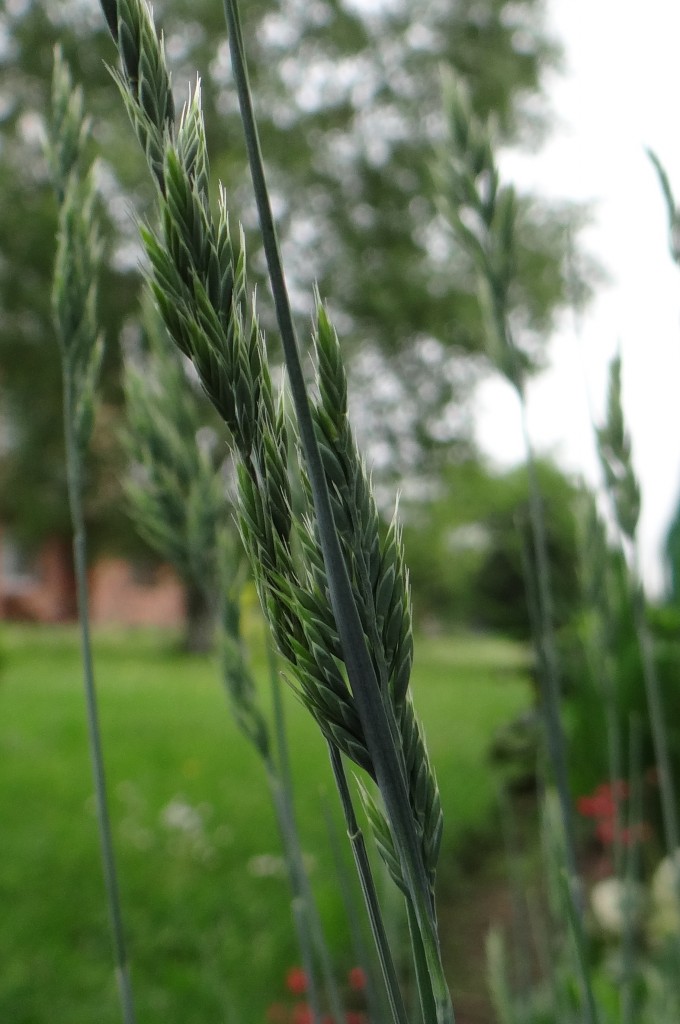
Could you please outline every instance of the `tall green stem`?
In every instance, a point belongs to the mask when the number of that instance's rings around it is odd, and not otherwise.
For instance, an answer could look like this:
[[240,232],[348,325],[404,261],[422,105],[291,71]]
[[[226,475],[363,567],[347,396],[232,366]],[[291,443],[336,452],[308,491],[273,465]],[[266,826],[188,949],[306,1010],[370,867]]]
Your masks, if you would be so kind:
[[294,823],[291,819],[287,796],[282,780],[274,765],[269,760],[266,764],[267,778],[285,852],[292,895],[292,912],[303,968],[307,981],[308,999],[312,1014],[313,1024],[321,1024],[321,1010],[319,998],[319,988],[315,968],[312,943],[308,926],[308,911],[305,891],[301,879],[305,872],[297,842],[297,836]]
[[312,492],[333,609],[352,691],[378,782],[399,851],[403,874],[409,889],[431,975],[438,1024],[453,1024],[453,1010],[442,967],[428,880],[422,860],[419,841],[410,809],[404,766],[394,742],[397,731],[394,716],[380,692],[335,527],[327,485],[313,424],[267,187],[247,72],[238,9],[235,0],[224,0],[231,56],[264,247],[294,405]]
[[287,856],[294,900],[301,908],[301,929],[298,937],[301,945],[309,946],[310,976],[314,978],[312,948],[316,953],[320,962],[332,1017],[338,1021],[343,1019],[342,1003],[333,972],[331,959],[305,866],[294,811],[292,777],[290,769],[283,703],[274,652],[269,641],[267,645],[278,759],[278,768],[270,762],[267,767],[271,787]]
[[573,818],[567,764],[566,745],[560,710],[561,692],[557,652],[554,629],[554,617],[545,521],[533,447],[528,427],[526,403],[522,387],[518,388],[529,485],[529,508],[536,568],[536,590],[539,625],[537,641],[548,747],[559,800],[564,836],[564,850],[568,874],[568,882],[566,896],[568,913],[577,951],[577,958],[584,1003],[585,1020],[590,1024],[596,1024],[598,1018],[587,954],[587,940],[583,923],[582,896],[576,862]]
[[545,521],[533,447],[528,427],[526,403],[521,389],[519,395],[529,488],[529,510],[535,562],[535,575],[538,621],[537,647],[541,664],[540,672],[543,689],[543,703],[549,753],[558,794],[565,833],[567,865],[570,876],[570,886],[574,886],[577,877],[572,809],[567,764],[566,745],[560,711],[561,691],[557,652],[554,630],[554,616]]
[[383,974],[390,1006],[395,1024],[409,1024],[403,1001],[386,931],[384,925],[371,868],[362,833],[356,819],[343,765],[341,755],[333,745],[329,744],[329,751],[333,772],[340,796],[350,841]]
[[116,967],[116,973],[124,1024],[135,1024],[135,1015],[125,942],[121,908],[108,806],[105,772],[99,721],[90,636],[86,538],[82,500],[82,475],[80,454],[73,430],[73,385],[72,374],[68,359],[63,360],[64,396],[64,413],[68,490],[73,532],[74,561],[81,636],[81,643],[87,722],[104,877],[107,895]]
[[[680,845],[680,832],[678,824],[677,803],[667,736],[667,730],[661,696],[661,689],[654,656],[653,643],[645,612],[645,599],[638,566],[638,556],[636,547],[632,575],[634,620],[641,654],[643,675],[659,781],[661,800],[664,836],[668,854],[672,857]],[[680,889],[680,878],[677,887]]]
[[345,912],[350,931],[355,963],[365,970],[367,978],[365,993],[369,1017],[373,1021],[386,1020],[387,1006],[382,988],[379,990],[375,975],[372,956],[365,938],[360,904],[342,852],[341,836],[335,819],[330,810],[329,806],[324,803],[324,815],[334,860],[335,868],[344,902]]

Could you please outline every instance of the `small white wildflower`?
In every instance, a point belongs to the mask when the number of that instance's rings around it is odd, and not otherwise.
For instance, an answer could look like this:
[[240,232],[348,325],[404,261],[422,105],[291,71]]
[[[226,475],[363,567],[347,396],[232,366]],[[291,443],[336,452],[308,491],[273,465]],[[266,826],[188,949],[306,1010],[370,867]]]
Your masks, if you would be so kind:
[[677,887],[680,883],[680,849],[676,849],[673,856],[668,855],[661,861],[654,874],[651,881],[652,915],[650,930],[653,938],[662,939],[672,934],[680,933],[680,898]]
[[285,876],[286,868],[284,859],[280,856],[269,854],[262,854],[250,858],[247,864],[248,873],[252,876],[261,878],[270,877],[280,878]]
[[627,927],[638,928],[644,918],[646,902],[644,887],[637,883],[627,883],[615,878],[607,878],[593,886],[591,893],[591,907],[596,924],[602,932],[615,937],[622,936]]
[[167,829],[185,833],[202,834],[203,830],[203,821],[198,809],[180,799],[173,799],[162,809],[161,816],[162,823]]
[[206,863],[213,859],[215,852],[214,846],[207,835],[205,829],[204,814],[209,814],[212,809],[210,804],[203,804],[197,807],[190,804],[180,798],[173,798],[162,810],[160,816],[162,825],[174,836],[173,847],[179,852]]

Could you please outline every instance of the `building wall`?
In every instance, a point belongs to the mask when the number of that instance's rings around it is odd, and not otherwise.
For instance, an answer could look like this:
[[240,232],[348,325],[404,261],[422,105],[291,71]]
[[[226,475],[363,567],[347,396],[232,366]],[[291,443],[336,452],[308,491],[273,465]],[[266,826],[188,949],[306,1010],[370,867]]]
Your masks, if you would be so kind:
[[90,572],[90,608],[93,625],[153,626],[179,628],[185,623],[185,593],[182,584],[169,566],[161,566],[151,571],[147,570],[141,575],[129,561],[113,558],[103,558],[96,563]]
[[14,545],[6,533],[0,539],[2,546],[2,557],[0,561],[0,615],[5,619],[21,621],[52,622],[68,621],[76,617],[77,609],[75,586],[71,561],[71,549],[68,543],[55,539],[45,543],[36,556],[27,559]]
[[[183,627],[186,618],[184,588],[169,565],[156,568],[138,567],[123,559],[108,557],[98,560],[90,570],[89,579],[91,620],[94,625],[151,626]],[[25,558],[7,533],[0,531],[0,618],[6,620],[48,623],[74,621],[77,617],[77,603],[70,544],[55,539],[45,543],[36,556]]]

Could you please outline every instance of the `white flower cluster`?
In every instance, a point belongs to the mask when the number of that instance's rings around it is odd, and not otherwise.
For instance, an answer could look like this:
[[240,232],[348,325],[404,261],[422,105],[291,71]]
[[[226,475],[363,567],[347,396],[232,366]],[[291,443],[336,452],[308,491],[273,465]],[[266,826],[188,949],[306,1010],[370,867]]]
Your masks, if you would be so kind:
[[605,936],[618,939],[629,929],[636,931],[644,930],[647,937],[651,942],[659,942],[671,935],[680,933],[680,848],[671,856],[667,856],[661,861],[653,875],[648,889],[640,883],[626,881],[615,878],[607,878],[595,884],[591,890],[590,901],[593,919],[599,931]]

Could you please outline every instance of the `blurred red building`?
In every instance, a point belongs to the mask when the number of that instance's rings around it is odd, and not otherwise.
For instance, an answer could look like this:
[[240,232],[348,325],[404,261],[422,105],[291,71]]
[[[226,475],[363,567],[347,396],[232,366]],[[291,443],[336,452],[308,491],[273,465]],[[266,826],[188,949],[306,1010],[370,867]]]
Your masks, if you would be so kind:
[[[137,565],[122,558],[104,557],[94,562],[89,573],[90,609],[92,625],[153,626],[182,627],[186,622],[185,592],[180,580],[169,566]],[[0,531],[0,619],[16,621],[51,623],[74,621],[77,617],[76,592],[70,545],[61,540],[47,541],[36,554],[26,555],[12,540],[8,533]]]

